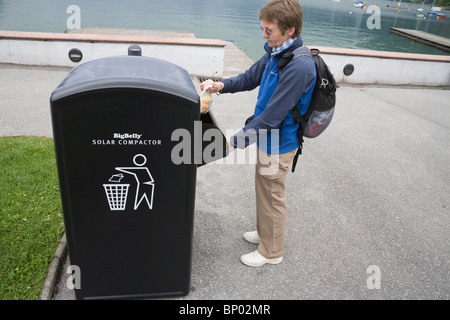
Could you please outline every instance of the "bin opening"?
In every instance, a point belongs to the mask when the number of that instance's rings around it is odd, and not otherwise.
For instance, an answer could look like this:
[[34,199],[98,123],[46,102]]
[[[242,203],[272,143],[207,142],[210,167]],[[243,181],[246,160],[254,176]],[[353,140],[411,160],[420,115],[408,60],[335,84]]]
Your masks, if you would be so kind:
[[[218,127],[214,118],[210,112],[200,115],[200,119],[202,122],[202,159],[202,163],[197,166],[200,167],[204,165],[226,157],[229,153],[227,140],[224,134]],[[213,136],[220,136],[222,140],[218,141],[208,141],[205,137],[205,133],[209,130],[215,130]],[[215,144],[212,147],[211,144]]]

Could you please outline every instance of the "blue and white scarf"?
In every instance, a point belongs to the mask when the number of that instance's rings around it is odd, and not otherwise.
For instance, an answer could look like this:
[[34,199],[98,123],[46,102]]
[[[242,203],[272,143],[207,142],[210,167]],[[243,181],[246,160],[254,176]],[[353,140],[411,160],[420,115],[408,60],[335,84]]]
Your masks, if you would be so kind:
[[272,51],[271,55],[274,56],[290,47],[297,38],[291,38],[282,43],[279,47],[273,48],[272,47]]

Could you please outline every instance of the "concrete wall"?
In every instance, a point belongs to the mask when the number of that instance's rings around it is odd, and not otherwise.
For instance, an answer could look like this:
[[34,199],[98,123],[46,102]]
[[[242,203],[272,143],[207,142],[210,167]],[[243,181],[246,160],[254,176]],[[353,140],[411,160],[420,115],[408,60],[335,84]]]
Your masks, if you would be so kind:
[[[192,75],[207,77],[222,77],[223,73],[224,50],[225,42],[218,40],[208,39],[155,37],[120,35],[66,34],[39,33],[0,31],[0,63],[6,63],[30,65],[41,65],[64,66],[72,67],[84,62],[108,56],[121,55],[127,55],[129,45],[136,44],[141,47],[143,56],[153,57],[174,63],[184,68]],[[74,48],[81,50],[83,57],[79,63],[72,62],[67,54]]]
[[[337,81],[341,83],[364,84],[412,85],[439,86],[450,86],[450,56],[446,56],[415,54],[362,50],[332,48],[320,47],[313,47],[319,49],[324,60],[329,66]],[[346,64],[351,64],[355,67],[353,74],[346,76],[343,71]]]
[[[186,69],[193,76],[218,78],[223,77],[225,42],[220,40],[206,39],[125,35],[71,33],[67,34],[0,31],[0,63],[7,63],[31,65],[75,66],[79,63],[71,62],[67,54],[73,47],[82,50],[83,58],[80,63],[103,57],[117,55],[127,55],[130,44],[138,44],[142,49],[143,55],[162,59],[176,64]],[[339,83],[365,84],[410,85],[437,86],[450,86],[450,56],[414,54],[393,52],[348,49],[310,46],[310,48],[318,48]],[[351,64],[355,67],[352,75],[345,76],[343,70],[346,64]]]

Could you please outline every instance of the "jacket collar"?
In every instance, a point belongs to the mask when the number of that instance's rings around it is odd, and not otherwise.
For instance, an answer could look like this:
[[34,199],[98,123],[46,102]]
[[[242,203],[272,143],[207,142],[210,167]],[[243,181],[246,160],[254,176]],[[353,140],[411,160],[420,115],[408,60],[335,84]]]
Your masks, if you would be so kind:
[[292,60],[294,56],[293,51],[302,46],[303,45],[303,41],[298,41],[300,42],[295,42],[289,47],[280,54],[280,56],[281,58],[276,62],[277,66],[280,71],[284,69],[288,63]]

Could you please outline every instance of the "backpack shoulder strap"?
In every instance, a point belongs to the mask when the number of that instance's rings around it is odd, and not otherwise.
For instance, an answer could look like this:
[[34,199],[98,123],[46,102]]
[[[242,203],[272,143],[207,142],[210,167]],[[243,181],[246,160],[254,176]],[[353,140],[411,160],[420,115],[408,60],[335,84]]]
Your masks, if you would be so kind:
[[312,57],[312,53],[311,52],[307,47],[303,45],[304,46],[302,46],[298,48],[293,51],[294,57],[295,58],[299,56],[304,56],[304,55]]
[[[295,171],[299,156],[303,153],[302,152],[304,139],[303,140],[304,129],[306,126],[305,118],[301,115],[296,105],[292,110],[293,117],[296,124],[299,124],[297,135],[298,133],[299,146],[294,157],[291,170],[293,174]],[[309,49],[305,46],[301,46],[293,51],[293,55],[291,61],[299,56],[306,56],[313,57]]]
[[303,46],[299,47],[292,51],[288,49],[286,51],[282,56],[282,58],[277,62],[277,66],[280,72],[287,66],[287,64],[297,57],[300,56],[306,55],[311,57],[312,59],[312,55],[310,51],[307,47],[303,45]]
[[[305,120],[295,105],[292,110],[293,117],[295,123],[299,125],[297,133],[298,134],[299,146],[294,157],[292,165],[292,172],[295,172],[297,162],[299,157],[302,153],[304,139],[303,138],[303,134],[304,128],[306,124]],[[304,45],[292,51],[287,51],[277,63],[277,66],[280,72],[286,67],[286,65],[299,56],[310,56],[313,60],[313,53]]]

